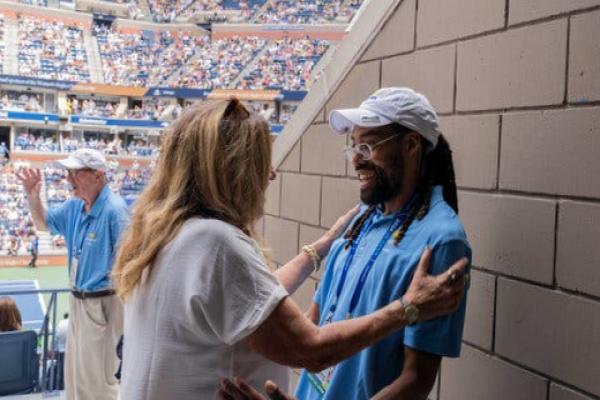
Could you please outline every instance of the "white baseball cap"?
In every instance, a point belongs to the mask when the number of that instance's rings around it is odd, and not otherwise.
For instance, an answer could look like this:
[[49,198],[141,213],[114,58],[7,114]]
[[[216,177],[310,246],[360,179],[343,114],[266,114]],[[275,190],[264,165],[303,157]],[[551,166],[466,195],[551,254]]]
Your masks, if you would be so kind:
[[103,153],[93,149],[79,149],[70,154],[68,158],[55,161],[55,165],[60,168],[71,169],[75,170],[80,169],[89,168],[94,170],[105,171],[107,167],[106,159]]
[[409,88],[397,87],[389,87],[377,90],[364,101],[358,108],[333,110],[329,117],[329,125],[336,132],[342,134],[351,133],[354,127],[372,128],[396,123],[421,134],[431,145],[430,149],[436,147],[440,133],[437,114],[426,97]]

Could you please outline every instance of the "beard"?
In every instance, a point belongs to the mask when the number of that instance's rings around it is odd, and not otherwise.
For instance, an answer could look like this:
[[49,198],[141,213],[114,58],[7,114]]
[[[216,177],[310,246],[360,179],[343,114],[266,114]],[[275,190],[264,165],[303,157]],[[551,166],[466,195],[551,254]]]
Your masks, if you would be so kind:
[[360,194],[361,201],[368,205],[378,205],[390,200],[400,193],[403,187],[402,182],[403,174],[402,159],[398,156],[394,161],[382,167],[375,165],[369,162],[365,162],[355,168],[358,171],[370,171],[374,173],[374,182],[369,188],[361,189]]

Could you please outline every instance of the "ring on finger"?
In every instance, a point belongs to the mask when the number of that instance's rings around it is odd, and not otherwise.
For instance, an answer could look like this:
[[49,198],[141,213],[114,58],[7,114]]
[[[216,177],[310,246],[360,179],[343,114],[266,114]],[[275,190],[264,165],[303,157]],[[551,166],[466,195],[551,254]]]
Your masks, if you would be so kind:
[[455,272],[451,272],[449,271],[447,272],[449,279],[450,283],[454,283],[455,282],[457,277]]

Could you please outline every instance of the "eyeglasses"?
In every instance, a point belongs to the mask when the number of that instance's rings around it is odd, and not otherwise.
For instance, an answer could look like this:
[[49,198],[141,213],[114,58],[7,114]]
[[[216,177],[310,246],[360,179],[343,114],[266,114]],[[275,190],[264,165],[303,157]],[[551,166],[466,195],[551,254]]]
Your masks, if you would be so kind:
[[368,161],[372,159],[372,154],[374,149],[382,144],[400,136],[395,134],[388,137],[374,144],[362,143],[357,143],[350,145],[344,146],[342,151],[345,155],[348,161],[353,161],[354,157],[358,155],[363,161]]

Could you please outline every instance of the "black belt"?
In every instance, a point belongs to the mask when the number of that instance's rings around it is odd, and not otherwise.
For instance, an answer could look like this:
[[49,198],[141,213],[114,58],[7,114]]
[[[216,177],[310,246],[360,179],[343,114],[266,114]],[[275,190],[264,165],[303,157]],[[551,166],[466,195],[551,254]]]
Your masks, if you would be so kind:
[[84,292],[75,290],[71,290],[72,295],[78,299],[79,299],[83,300],[87,298],[98,298],[103,297],[110,296],[115,294],[115,291],[111,289],[106,289],[108,290],[104,290],[92,292]]

